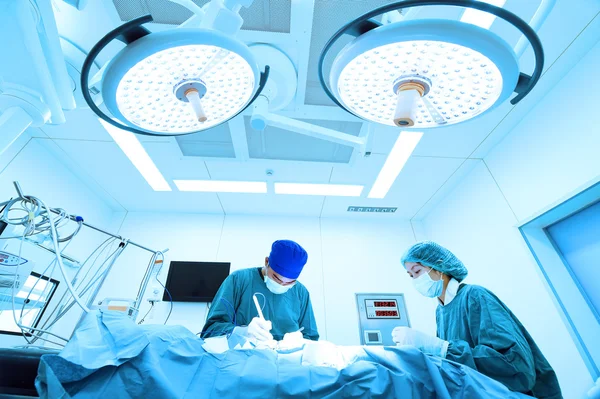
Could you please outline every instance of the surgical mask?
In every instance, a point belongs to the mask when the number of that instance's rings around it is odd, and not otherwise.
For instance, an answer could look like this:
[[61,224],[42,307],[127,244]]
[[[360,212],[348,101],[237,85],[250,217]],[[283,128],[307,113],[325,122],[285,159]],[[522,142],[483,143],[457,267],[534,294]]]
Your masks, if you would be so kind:
[[443,290],[443,279],[436,281],[432,280],[429,274],[433,268],[429,272],[413,280],[413,284],[416,290],[424,296],[432,298],[438,297],[442,294]]
[[282,294],[286,292],[290,289],[295,285],[295,282],[291,284],[287,285],[284,286],[279,284],[270,278],[266,275],[264,277],[264,281],[268,289],[274,294]]

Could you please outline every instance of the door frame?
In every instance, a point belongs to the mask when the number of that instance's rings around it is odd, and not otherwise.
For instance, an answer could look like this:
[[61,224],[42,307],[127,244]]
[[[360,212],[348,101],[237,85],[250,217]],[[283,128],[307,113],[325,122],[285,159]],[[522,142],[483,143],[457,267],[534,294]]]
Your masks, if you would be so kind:
[[596,180],[582,189],[555,204],[544,211],[518,226],[522,236],[533,255],[539,267],[552,298],[589,371],[594,379],[600,378],[600,321],[598,316],[571,269],[554,242],[547,230],[548,227],[575,214],[600,201],[600,181]]

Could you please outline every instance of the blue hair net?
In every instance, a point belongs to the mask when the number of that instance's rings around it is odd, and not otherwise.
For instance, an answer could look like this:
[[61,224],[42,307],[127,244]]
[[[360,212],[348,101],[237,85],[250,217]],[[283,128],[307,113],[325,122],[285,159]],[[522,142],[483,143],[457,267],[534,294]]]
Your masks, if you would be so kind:
[[296,242],[288,240],[278,240],[273,243],[269,259],[269,265],[275,272],[284,277],[291,279],[297,279],[307,261],[308,256],[306,251],[298,244]]
[[424,241],[416,244],[409,248],[402,257],[401,262],[404,267],[407,262],[415,262],[432,268],[454,278],[460,282],[466,278],[468,271],[464,265],[451,251],[432,241]]

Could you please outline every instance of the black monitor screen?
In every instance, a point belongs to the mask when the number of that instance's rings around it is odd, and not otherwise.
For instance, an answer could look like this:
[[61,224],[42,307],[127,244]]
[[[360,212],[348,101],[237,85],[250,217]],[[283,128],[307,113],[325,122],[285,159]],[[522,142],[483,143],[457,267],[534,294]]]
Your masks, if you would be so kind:
[[[24,325],[37,328],[60,282],[35,272],[31,273],[23,284],[20,291],[15,293],[16,297],[25,298],[30,294],[30,298],[25,300],[25,313],[23,315]],[[15,323],[12,308],[6,311],[0,311],[0,334],[21,335],[31,336],[32,330],[28,331],[26,326],[23,330]],[[22,302],[14,312],[20,313]]]
[[[8,226],[8,224],[0,220],[0,236]],[[0,215],[3,212],[6,207],[5,205],[4,207],[0,208]]]
[[[206,262],[195,262],[171,261],[166,286],[174,302],[212,302],[216,294],[222,283],[229,274],[230,268],[230,263]],[[169,297],[166,290],[163,296],[163,301],[169,301]]]

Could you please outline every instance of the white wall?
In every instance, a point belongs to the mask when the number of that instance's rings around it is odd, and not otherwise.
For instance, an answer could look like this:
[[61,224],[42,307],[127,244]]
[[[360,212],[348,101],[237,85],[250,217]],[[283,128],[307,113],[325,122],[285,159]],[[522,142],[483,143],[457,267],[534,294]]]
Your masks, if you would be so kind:
[[[600,43],[593,48],[484,160],[459,185],[424,221],[428,236],[451,249],[465,262],[470,272],[467,282],[485,286],[497,294],[513,311],[532,335],[557,373],[565,398],[581,398],[592,384],[592,379],[554,304],[536,263],[519,232],[517,226],[528,217],[545,210],[554,203],[600,177],[600,133],[595,117],[600,99],[600,83],[597,77],[597,67],[600,63]],[[584,88],[581,97],[572,98],[574,87]]]
[[[389,222],[377,223],[331,219],[243,216],[220,216],[179,214],[129,213],[123,223],[121,234],[157,249],[168,248],[166,264],[171,260],[210,261],[227,261],[232,263],[231,270],[264,265],[264,256],[268,256],[272,242],[278,239],[291,239],[300,243],[309,253],[308,263],[299,279],[309,290],[321,338],[340,344],[353,345],[359,344],[358,323],[354,293],[359,292],[406,292],[409,316],[414,327],[435,333],[434,301],[426,302],[416,298],[406,274],[399,264],[400,253],[415,242],[410,223]],[[126,273],[122,272],[139,256],[147,256],[138,251],[137,255],[124,255],[115,269],[120,271],[111,275],[101,296],[134,296],[146,266],[140,261]],[[205,304],[176,303],[168,324],[182,324],[195,333],[202,329],[206,312]],[[169,309],[169,303],[160,303],[148,323],[163,323]],[[164,283],[168,272],[166,266],[159,276]],[[141,310],[142,314],[149,308],[146,302]]]
[[[598,67],[600,63],[600,42],[597,43],[555,87],[485,159],[491,171],[519,220],[523,220],[597,179],[600,174],[600,127],[598,106],[600,102],[600,80],[598,76]],[[581,89],[577,94],[573,94],[577,87]]]
[[[17,195],[12,182],[17,180],[26,194],[38,197],[50,207],[60,207],[71,213],[83,216],[86,222],[105,228],[116,230],[113,217],[113,210],[105,205],[103,201],[87,188],[86,184],[77,178],[36,139],[18,145],[20,151],[9,155],[3,153],[0,177],[0,203]],[[98,243],[105,238],[101,234],[85,229],[73,240],[73,245],[66,249],[65,253],[82,261]],[[23,256],[36,263],[34,270],[41,273],[53,258],[51,254],[26,244]],[[0,335],[0,347],[12,346],[25,343],[22,337],[6,335]],[[18,252],[18,243],[12,239],[6,250],[12,252]],[[67,329],[71,322],[79,316],[74,312],[69,319],[65,325]],[[59,284],[59,290],[56,295],[60,295],[65,288],[65,284]],[[60,281],[64,280],[57,270],[54,277]]]
[[[262,265],[274,240],[284,238],[296,240],[306,248],[309,254],[309,261],[300,279],[309,289],[321,337],[339,344],[359,344],[358,323],[354,293],[359,292],[405,292],[410,320],[413,326],[431,334],[435,332],[434,301],[424,301],[417,297],[399,263],[402,252],[415,241],[413,227],[407,222],[375,222],[334,219],[204,215],[193,214],[131,213],[117,212],[109,207],[70,170],[55,158],[59,153],[50,151],[36,139],[31,140],[0,175],[0,191],[7,200],[12,194],[12,180],[19,180],[25,191],[41,198],[51,206],[60,206],[72,213],[83,215],[88,222],[115,232],[148,247],[161,250],[169,248],[165,265],[171,260],[228,261],[232,263],[232,270]],[[150,253],[130,246],[119,259],[98,297],[135,298],[150,257]],[[168,324],[181,324],[197,333],[202,329],[206,315],[205,305],[177,303]],[[104,236],[84,232],[65,253],[82,260]],[[51,259],[51,255],[29,247],[27,254],[39,263],[38,269],[46,266]],[[148,323],[163,323],[169,309],[169,304],[160,303]],[[20,337],[1,336],[0,346],[10,346],[24,343]],[[79,316],[77,312],[55,332],[68,331]],[[165,282],[168,271],[166,266],[161,274],[161,280]],[[145,302],[141,310],[142,314],[149,308]]]
[[358,318],[356,307],[355,293],[368,293],[373,292],[392,293],[396,292],[404,293],[411,326],[431,334],[435,334],[435,300],[424,300],[413,288],[406,272],[400,264],[401,255],[409,247],[415,243],[413,232],[409,223],[375,223],[347,220],[321,219],[323,250],[323,263],[328,335],[328,339],[336,344],[355,345],[359,343]]

